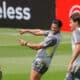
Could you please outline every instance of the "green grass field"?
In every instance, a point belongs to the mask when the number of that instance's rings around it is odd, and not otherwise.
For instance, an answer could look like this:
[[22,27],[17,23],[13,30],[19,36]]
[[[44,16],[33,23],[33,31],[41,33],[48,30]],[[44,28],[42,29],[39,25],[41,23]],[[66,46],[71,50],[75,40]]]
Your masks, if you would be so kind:
[[[31,49],[27,47],[20,46],[18,40],[19,37],[23,37],[22,38],[29,40],[28,41],[34,42],[38,42],[42,41],[44,37],[43,36],[41,37],[42,36],[37,37],[30,34],[26,34],[22,36],[19,35],[18,33],[18,29],[4,29],[0,28],[0,63],[1,69],[3,72],[3,80],[29,80],[29,76],[30,72],[31,64],[36,54],[36,51]],[[66,69],[68,61],[71,55],[71,42],[70,37],[71,39],[71,33],[62,33],[62,38],[63,38],[61,43],[56,52],[54,56],[49,69],[46,73],[47,74],[43,75],[42,79],[40,80],[64,80],[66,73]]]

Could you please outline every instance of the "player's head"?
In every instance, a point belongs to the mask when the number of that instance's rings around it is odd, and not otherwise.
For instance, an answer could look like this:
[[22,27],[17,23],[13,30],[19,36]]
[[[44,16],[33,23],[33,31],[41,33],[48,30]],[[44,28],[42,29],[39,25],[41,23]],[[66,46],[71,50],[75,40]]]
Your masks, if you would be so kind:
[[80,27],[80,13],[73,13],[70,17],[70,26],[72,30],[74,30],[78,27]]
[[60,32],[62,25],[62,24],[61,20],[57,19],[54,19],[52,22],[51,26],[51,30],[54,34]]

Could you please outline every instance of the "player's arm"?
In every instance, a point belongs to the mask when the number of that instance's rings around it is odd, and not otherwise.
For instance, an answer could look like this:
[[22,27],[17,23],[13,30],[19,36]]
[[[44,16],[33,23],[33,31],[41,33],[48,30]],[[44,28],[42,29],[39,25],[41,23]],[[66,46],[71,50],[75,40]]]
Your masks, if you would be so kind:
[[68,66],[67,70],[69,73],[72,67],[73,62],[74,62],[79,55],[80,53],[80,43],[76,43],[78,44],[75,44],[75,48],[74,52],[73,52],[70,60]]
[[31,48],[37,50],[43,48],[43,45],[40,43],[36,43],[38,44],[34,43],[35,44],[31,43],[28,42],[26,45]]
[[45,48],[51,46],[56,45],[57,41],[58,40],[54,37],[55,38],[51,38],[46,40],[46,39],[41,43],[31,43],[22,39],[19,39],[20,44],[24,46],[27,46],[33,49],[37,50],[43,48]]
[[23,46],[27,46],[33,49],[37,50],[43,48],[43,45],[40,43],[35,44],[37,43],[31,43],[22,39],[19,39],[20,44]]
[[50,39],[46,40],[45,39],[42,43],[34,44],[27,42],[27,44],[26,45],[31,48],[37,50],[42,48],[46,48],[57,44],[57,39],[55,38],[52,39],[51,37]]
[[46,34],[45,33],[45,31],[40,29],[23,29],[19,30],[20,35],[21,34],[28,33],[33,33],[31,34],[38,36]]

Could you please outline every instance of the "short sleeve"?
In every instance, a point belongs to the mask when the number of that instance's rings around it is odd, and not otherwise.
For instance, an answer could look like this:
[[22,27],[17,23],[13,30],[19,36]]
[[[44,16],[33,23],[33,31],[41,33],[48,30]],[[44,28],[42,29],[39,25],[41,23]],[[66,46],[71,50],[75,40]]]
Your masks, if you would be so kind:
[[49,37],[51,38],[46,38],[42,43],[44,47],[44,48],[56,45],[57,44],[57,40],[56,37]]
[[74,43],[80,43],[80,31],[78,30],[74,32]]
[[50,31],[45,31],[44,36],[48,36],[49,32]]

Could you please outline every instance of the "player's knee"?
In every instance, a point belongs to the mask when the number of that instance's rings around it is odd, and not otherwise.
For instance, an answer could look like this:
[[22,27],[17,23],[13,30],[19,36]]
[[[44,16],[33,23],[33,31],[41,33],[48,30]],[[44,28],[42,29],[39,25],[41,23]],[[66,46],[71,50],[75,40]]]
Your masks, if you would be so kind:
[[37,77],[31,77],[30,80],[41,80]]
[[30,80],[40,80],[40,77],[42,76],[37,75],[33,75],[35,74],[31,75]]

